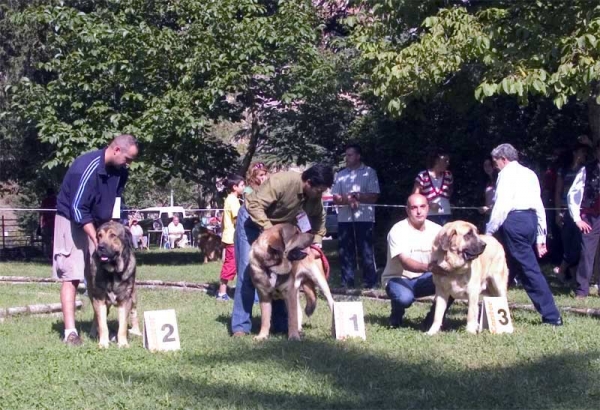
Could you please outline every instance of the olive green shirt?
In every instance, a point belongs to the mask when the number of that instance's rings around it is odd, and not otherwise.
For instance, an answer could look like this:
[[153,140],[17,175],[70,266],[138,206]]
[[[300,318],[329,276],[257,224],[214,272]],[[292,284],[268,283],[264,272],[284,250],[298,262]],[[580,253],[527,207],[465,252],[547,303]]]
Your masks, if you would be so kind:
[[326,233],[325,224],[325,214],[321,198],[308,198],[303,192],[301,174],[289,171],[275,174],[271,176],[255,191],[247,195],[245,204],[251,219],[263,229],[267,229],[277,224],[288,223],[297,224],[296,216],[303,211],[307,214],[311,227],[311,233],[315,235],[315,242],[320,243]]

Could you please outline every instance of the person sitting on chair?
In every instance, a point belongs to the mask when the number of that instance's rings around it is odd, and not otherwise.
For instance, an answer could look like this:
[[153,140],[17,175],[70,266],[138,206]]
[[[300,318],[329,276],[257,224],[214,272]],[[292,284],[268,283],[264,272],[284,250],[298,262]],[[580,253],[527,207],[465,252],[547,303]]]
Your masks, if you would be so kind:
[[144,235],[142,227],[138,224],[138,220],[134,218],[131,223],[130,231],[132,235],[133,243],[134,248],[137,249],[142,248],[140,249],[148,248],[146,241],[146,237]]
[[174,216],[172,222],[168,226],[168,232],[170,247],[170,249],[174,249],[176,247],[182,247],[188,241],[185,239],[185,233],[183,225],[180,222],[178,216]]

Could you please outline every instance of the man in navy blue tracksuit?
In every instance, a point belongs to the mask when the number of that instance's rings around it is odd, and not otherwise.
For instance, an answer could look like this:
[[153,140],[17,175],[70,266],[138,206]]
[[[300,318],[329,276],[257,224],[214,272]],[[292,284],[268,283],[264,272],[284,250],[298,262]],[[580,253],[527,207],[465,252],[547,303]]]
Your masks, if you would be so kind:
[[75,326],[75,297],[78,284],[84,277],[85,271],[91,268],[91,257],[97,246],[96,228],[120,214],[121,195],[128,178],[127,166],[135,159],[138,153],[137,141],[133,136],[125,134],[115,138],[107,148],[83,154],[76,159],[65,175],[57,200],[57,212],[54,233],[53,266],[53,277],[61,282],[61,303],[65,326],[64,342],[70,345],[78,345],[82,343]]

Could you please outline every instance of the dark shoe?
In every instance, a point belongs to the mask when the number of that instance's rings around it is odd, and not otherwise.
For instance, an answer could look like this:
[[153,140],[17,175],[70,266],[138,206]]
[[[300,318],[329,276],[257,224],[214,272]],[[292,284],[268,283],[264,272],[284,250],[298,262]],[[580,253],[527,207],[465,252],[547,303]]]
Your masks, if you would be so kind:
[[248,334],[242,331],[237,331],[232,334],[232,337],[243,337],[248,335]]
[[65,340],[64,343],[68,345],[69,346],[80,346],[83,344],[82,340],[78,334],[74,332],[71,332]]
[[558,317],[560,318],[556,321],[554,322],[548,322],[544,321],[543,324],[555,327],[563,326],[563,323],[562,318]]
[[400,328],[402,324],[402,320],[400,319],[395,318],[391,316],[389,318],[389,327],[395,329]]

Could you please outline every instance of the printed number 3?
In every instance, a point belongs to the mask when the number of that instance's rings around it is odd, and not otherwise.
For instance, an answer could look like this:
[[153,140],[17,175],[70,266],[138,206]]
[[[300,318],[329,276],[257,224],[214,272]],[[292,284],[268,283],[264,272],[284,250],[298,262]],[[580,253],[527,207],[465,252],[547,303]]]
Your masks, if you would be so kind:
[[501,325],[507,325],[509,321],[508,319],[508,315],[505,309],[500,309],[499,308],[498,313],[501,317],[498,321]]
[[164,336],[163,341],[164,343],[177,341],[176,340],[174,337],[171,337],[174,331],[174,327],[172,325],[168,324],[164,324],[161,328],[161,332],[162,331],[168,330],[167,334]]
[[354,331],[357,332],[358,332],[358,318],[356,314],[355,314],[349,318],[353,323],[354,327]]

